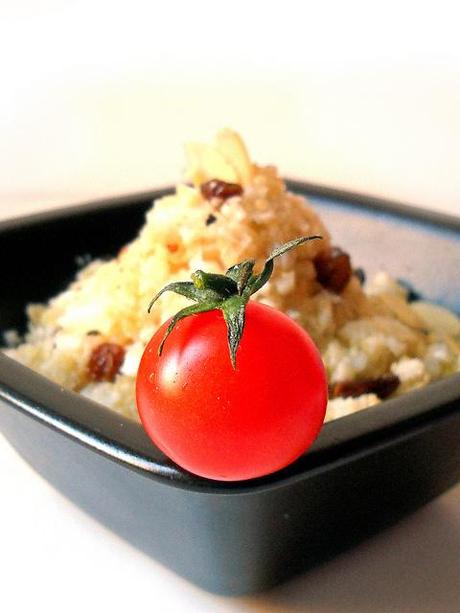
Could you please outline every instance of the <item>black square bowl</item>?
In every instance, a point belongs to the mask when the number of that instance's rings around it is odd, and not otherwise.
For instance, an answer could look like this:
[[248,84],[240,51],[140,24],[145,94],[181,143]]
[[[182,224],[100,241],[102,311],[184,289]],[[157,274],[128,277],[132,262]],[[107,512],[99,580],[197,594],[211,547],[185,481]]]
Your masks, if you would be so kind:
[[[460,373],[356,414],[326,424],[312,449],[291,466],[266,478],[237,483],[213,482],[196,477],[175,466],[149,441],[141,426],[49,381],[0,353],[0,428],[20,454],[41,474],[82,508],[148,554],[205,589],[224,594],[244,594],[265,589],[344,550],[435,497],[455,483],[460,478]],[[25,304],[45,300],[63,289],[77,271],[76,257],[103,257],[112,255],[135,235],[152,200],[166,193],[156,191],[3,222],[0,226],[0,330],[25,328]],[[355,263],[372,272],[382,267],[397,277],[409,278],[425,297],[459,310],[460,220],[362,196],[291,181],[290,187],[308,196],[328,224],[337,242],[353,254]]]

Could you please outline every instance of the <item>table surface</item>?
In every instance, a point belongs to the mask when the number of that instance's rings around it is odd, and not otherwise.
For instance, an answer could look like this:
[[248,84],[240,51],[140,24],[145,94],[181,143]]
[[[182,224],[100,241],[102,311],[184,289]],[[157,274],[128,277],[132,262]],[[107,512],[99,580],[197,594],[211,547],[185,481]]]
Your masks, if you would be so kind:
[[[390,8],[390,1],[379,7],[362,2],[359,19],[352,19],[352,3],[337,3],[332,20],[330,2],[309,7],[308,21],[285,2],[282,11],[265,6],[262,23],[259,4],[234,0],[225,17],[225,31],[232,35],[222,38],[222,22],[211,2],[191,3],[163,2],[161,14],[151,2],[132,1],[128,15],[114,3],[6,0],[2,4],[0,54],[4,58],[0,101],[0,219],[99,197],[147,189],[171,182],[181,174],[183,140],[209,138],[215,130],[226,124],[242,131],[257,161],[280,164],[283,174],[396,199],[459,215],[460,83],[458,77],[460,62],[456,15],[434,3],[432,13],[417,2],[416,21],[409,1]],[[0,436],[0,481],[3,487],[0,508],[0,609],[13,613],[46,608],[47,612],[152,610],[166,612],[295,611],[367,613],[455,613],[460,606],[460,486],[360,546],[270,592],[249,598],[222,598],[204,592],[182,580],[120,539],[72,504],[33,471]]]
[[[90,599],[93,609],[119,611],[152,602],[160,611],[224,611],[275,611],[354,612],[457,612],[460,596],[460,485],[404,520],[323,566],[311,571],[268,593],[246,598],[224,598],[209,594],[191,585],[132,547],[91,518],[56,491],[16,454],[0,435],[0,481],[2,485],[2,503],[0,507],[0,574],[2,578],[0,601],[14,603],[9,611],[28,610],[38,602],[45,603],[49,612],[60,612],[64,598],[68,611],[83,610]],[[0,218],[8,215],[9,211],[0,206]]]

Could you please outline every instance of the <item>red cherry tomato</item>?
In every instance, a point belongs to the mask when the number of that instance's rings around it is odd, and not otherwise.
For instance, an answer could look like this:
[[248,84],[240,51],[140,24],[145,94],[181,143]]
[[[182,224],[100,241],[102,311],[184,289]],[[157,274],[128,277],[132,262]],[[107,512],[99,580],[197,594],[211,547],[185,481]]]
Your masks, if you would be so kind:
[[137,406],[144,428],[157,446],[176,463],[192,473],[214,480],[242,480],[263,476],[283,468],[301,455],[314,441],[324,421],[327,399],[326,374],[318,351],[307,333],[283,313],[260,303],[251,302],[247,305],[245,326],[236,357],[236,369],[232,367],[227,342],[227,331],[222,311],[214,310],[187,317],[178,323],[164,344],[162,355],[158,357],[158,349],[168,322],[161,327],[148,344],[141,360],[136,383]]

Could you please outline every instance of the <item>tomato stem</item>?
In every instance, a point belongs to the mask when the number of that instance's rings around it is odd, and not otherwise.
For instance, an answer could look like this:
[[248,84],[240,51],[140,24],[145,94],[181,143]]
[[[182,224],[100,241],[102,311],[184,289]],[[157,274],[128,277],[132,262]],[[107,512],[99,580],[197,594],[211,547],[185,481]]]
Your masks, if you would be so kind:
[[271,277],[274,266],[274,260],[288,251],[311,240],[322,239],[322,236],[316,236],[299,237],[275,248],[268,257],[260,274],[253,275],[255,260],[246,260],[234,265],[228,269],[225,275],[205,272],[200,270],[194,272],[191,276],[192,282],[174,282],[167,285],[155,295],[148,307],[148,313],[159,297],[167,291],[172,291],[196,302],[196,304],[186,307],[177,313],[170,321],[157,353],[161,355],[165,341],[177,323],[185,317],[219,308],[223,313],[227,328],[227,338],[232,366],[236,369],[236,353],[244,330],[245,318],[245,309],[250,297],[265,285]]

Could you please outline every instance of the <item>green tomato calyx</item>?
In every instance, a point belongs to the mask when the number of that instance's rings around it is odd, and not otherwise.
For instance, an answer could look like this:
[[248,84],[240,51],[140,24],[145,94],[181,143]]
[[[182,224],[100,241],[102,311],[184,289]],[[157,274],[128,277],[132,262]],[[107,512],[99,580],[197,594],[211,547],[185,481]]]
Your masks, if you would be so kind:
[[149,305],[148,312],[159,297],[167,291],[172,291],[196,302],[181,310],[172,317],[158,349],[158,354],[161,355],[165,341],[177,323],[182,319],[188,316],[213,310],[220,309],[223,313],[227,328],[227,334],[230,356],[233,367],[236,368],[236,353],[243,333],[245,321],[245,308],[251,296],[267,283],[272,274],[274,266],[274,260],[288,251],[311,240],[323,238],[316,236],[299,237],[275,248],[266,259],[262,271],[258,274],[253,273],[256,260],[246,260],[231,267],[226,271],[225,275],[205,272],[200,270],[194,272],[191,276],[192,281],[184,282],[174,282],[167,285],[154,296]]

